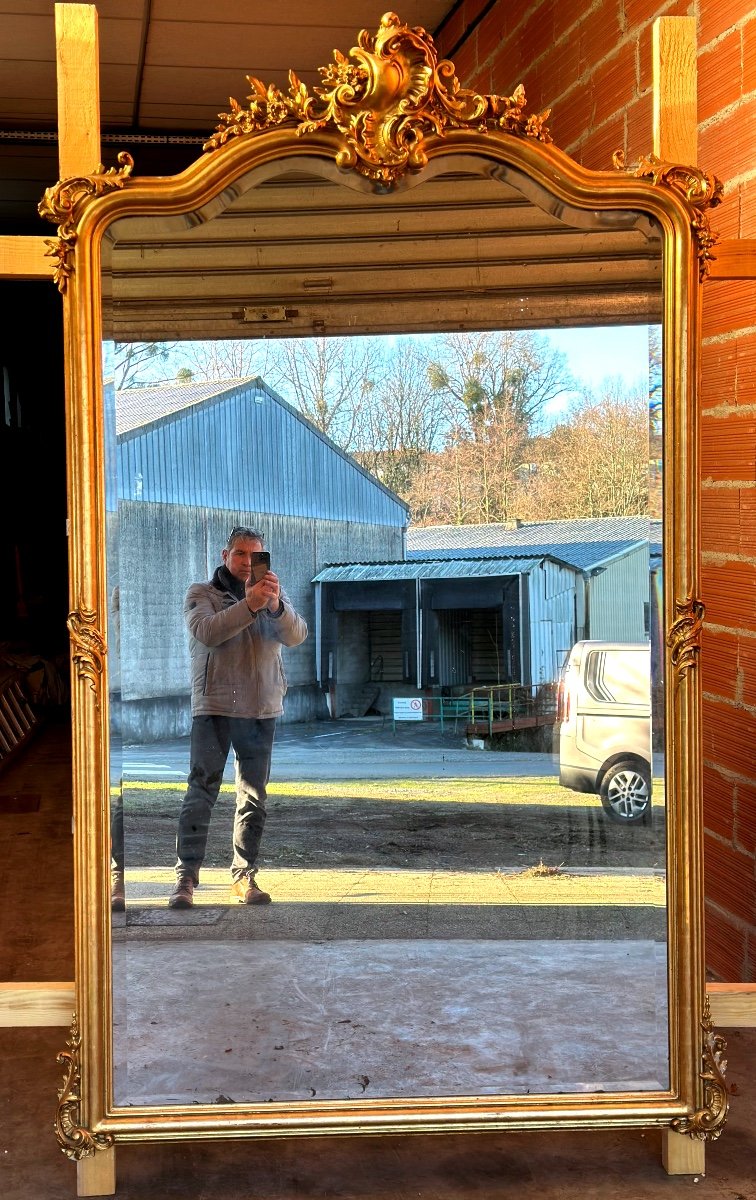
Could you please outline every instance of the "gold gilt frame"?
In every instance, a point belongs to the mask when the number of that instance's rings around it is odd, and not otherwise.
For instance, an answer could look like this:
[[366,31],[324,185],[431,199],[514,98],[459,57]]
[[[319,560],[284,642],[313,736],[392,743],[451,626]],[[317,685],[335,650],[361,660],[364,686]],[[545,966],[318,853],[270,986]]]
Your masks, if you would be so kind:
[[[721,185],[705,172],[648,159],[629,169],[618,158],[613,171],[588,172],[550,143],[546,113],[527,116],[522,88],[509,97],[482,96],[460,88],[451,63],[439,61],[430,36],[388,13],[374,36],[363,31],[349,57],[337,52],[312,96],[293,74],[288,95],[253,79],[247,108],[234,101],[197,161],[176,177],[137,178],[129,155],[120,154],[118,168],[62,181],[48,191],[39,209],[59,227],[50,247],[65,305],[72,614],[76,913],[76,1015],[67,1050],[60,1057],[66,1075],[59,1099],[57,1131],[62,1151],[77,1161],[119,1141],[181,1138],[655,1125],[698,1140],[719,1136],[728,1111],[721,1040],[712,1029],[704,987],[699,672],[697,668],[702,613],[698,582],[696,388],[698,371],[700,286],[713,252],[707,210],[720,199]],[[432,161],[470,153],[513,168],[574,209],[632,209],[654,218],[663,236],[665,595],[669,943],[670,1089],[651,1093],[366,1100],[118,1109],[112,1101],[108,792],[108,718],[103,411],[101,378],[100,247],[110,223],[124,217],[183,214],[201,208],[255,168],[281,160],[325,159],[362,176],[377,192],[388,191]]]

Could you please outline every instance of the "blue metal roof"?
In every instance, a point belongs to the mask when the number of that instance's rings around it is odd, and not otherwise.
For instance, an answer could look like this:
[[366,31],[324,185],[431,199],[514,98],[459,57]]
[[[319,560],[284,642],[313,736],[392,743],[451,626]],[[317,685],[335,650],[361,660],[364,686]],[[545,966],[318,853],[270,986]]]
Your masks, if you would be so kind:
[[454,560],[351,564],[339,564],[326,567],[312,581],[316,583],[363,582],[397,581],[421,579],[442,579],[508,576],[524,574],[535,568],[543,561],[543,557],[493,558],[475,560],[466,557]]
[[450,526],[434,526],[407,530],[407,559],[414,562],[445,559],[459,560],[507,557],[517,553],[529,557],[552,557],[581,570],[593,569],[607,560],[645,544],[655,553],[660,553],[661,524],[642,517],[612,517],[527,523]]

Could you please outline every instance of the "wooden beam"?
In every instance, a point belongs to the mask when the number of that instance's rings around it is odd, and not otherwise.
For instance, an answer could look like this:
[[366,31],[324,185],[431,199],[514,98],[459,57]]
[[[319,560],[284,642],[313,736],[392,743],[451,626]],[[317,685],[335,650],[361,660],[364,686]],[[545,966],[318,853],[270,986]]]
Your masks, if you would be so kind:
[[59,152],[59,178],[93,174],[101,159],[100,138],[99,62],[97,11],[93,4],[73,4],[55,3]]
[[[25,280],[48,279],[52,276],[55,268],[52,258],[46,256],[48,249],[44,237],[17,236],[0,236],[0,278],[13,278]],[[51,227],[51,237],[54,232]]]
[[695,17],[678,17],[658,17],[653,24],[653,151],[663,161],[695,166],[698,158],[697,101],[697,50]]
[[[710,279],[756,279],[756,239],[724,239],[714,245],[713,252],[715,257],[710,263]],[[711,224],[716,228],[716,214]]]
[[730,1027],[741,1028],[756,1028],[756,983],[712,983],[707,985],[713,1023],[716,1028]]
[[43,1027],[62,1026],[70,1028],[75,1007],[75,989],[73,983],[0,983],[0,1027]]

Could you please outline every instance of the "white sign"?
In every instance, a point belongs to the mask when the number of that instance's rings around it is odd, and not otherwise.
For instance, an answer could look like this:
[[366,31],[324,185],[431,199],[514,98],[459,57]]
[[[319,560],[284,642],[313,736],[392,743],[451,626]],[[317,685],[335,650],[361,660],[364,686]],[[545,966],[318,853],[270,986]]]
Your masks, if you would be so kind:
[[392,698],[393,710],[393,717],[394,721],[423,721],[423,701],[419,698]]

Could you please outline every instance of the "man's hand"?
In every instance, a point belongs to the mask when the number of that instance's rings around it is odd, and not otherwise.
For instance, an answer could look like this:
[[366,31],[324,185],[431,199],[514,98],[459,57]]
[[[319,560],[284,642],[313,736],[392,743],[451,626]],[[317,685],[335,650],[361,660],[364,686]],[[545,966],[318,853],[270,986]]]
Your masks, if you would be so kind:
[[280,584],[277,576],[269,570],[264,577],[257,583],[250,577],[245,586],[245,598],[248,606],[252,612],[258,612],[267,607],[271,613],[277,612],[280,605]]

